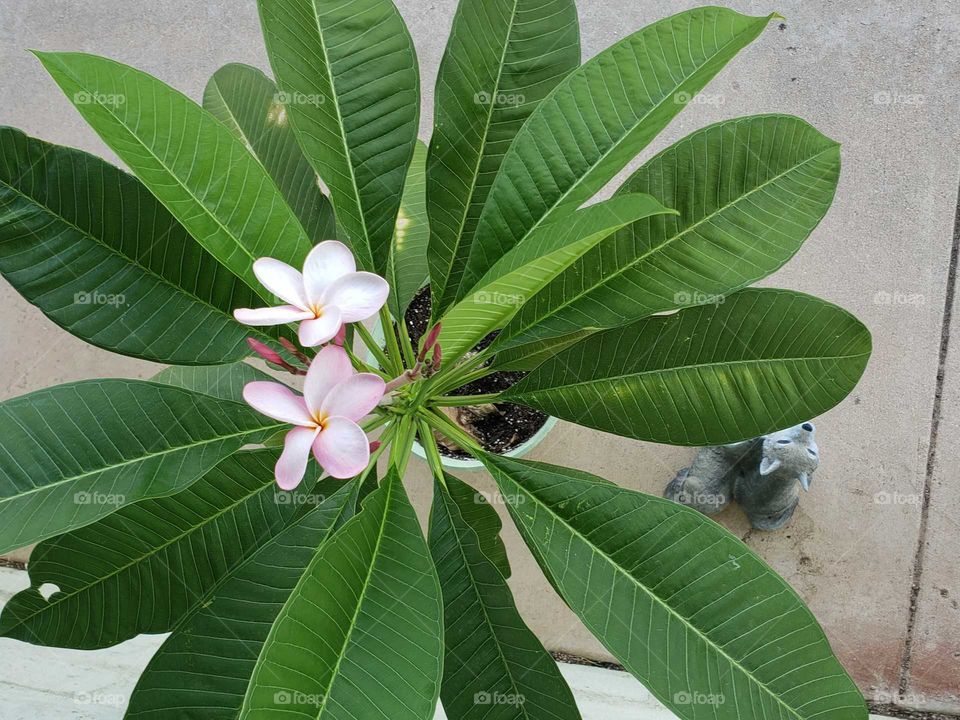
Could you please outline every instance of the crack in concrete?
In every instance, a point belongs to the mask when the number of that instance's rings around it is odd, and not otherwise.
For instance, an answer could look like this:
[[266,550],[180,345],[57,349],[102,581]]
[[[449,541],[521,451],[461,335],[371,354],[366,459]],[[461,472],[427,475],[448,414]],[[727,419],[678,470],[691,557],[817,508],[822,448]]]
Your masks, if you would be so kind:
[[923,491],[918,539],[914,558],[906,634],[900,665],[899,697],[902,701],[907,693],[913,653],[913,642],[925,556],[931,495],[941,417],[941,409],[956,285],[958,260],[960,256],[960,183],[958,190],[946,288],[934,399],[932,411],[930,435]]

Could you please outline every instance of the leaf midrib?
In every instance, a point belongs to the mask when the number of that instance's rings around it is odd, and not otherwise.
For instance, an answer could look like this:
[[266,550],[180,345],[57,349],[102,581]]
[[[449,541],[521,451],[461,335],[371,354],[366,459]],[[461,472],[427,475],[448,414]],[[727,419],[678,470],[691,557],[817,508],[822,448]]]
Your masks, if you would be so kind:
[[[258,259],[245,246],[233,232],[207,207],[205,203],[186,186],[176,173],[161,160],[146,143],[140,140],[139,136],[103,102],[98,99],[98,93],[93,93],[96,104],[123,129],[136,144],[148,153],[169,177],[173,179],[192,201],[194,205],[199,206],[204,214],[211,219],[232,242],[239,249],[252,261]],[[80,87],[87,88],[86,84],[81,80],[66,66],[57,58],[61,71]],[[238,274],[230,267],[217,259],[221,265],[256,292],[261,298],[269,299],[245,278]],[[192,101],[184,96],[187,102]]]
[[822,361],[831,361],[852,360],[870,356],[871,352],[866,352],[835,356],[814,356],[761,358],[741,360],[720,361],[697,363],[657,369],[646,370],[568,383],[547,388],[539,388],[525,392],[513,393],[509,390],[504,393],[504,397],[518,398],[556,390],[644,377],[648,375],[661,374],[675,374],[688,370],[722,367],[751,365],[760,366],[779,363],[792,363]]
[[[160,545],[150,547],[147,552],[143,552],[125,564],[100,577],[96,578],[95,582],[88,583],[69,593],[58,593],[55,597],[60,598],[54,602],[52,597],[47,603],[39,609],[19,619],[17,623],[8,629],[12,630],[25,624],[36,616],[55,607],[60,603],[88,591],[104,583],[132,567],[157,554],[188,536],[209,525],[249,500],[253,497],[269,488],[273,480],[245,494],[241,498],[219,510],[199,523],[182,532]],[[224,576],[228,576],[243,563],[236,563]],[[201,594],[200,600],[210,593],[206,592]],[[269,526],[268,531],[275,526]]]
[[[519,0],[513,0],[509,21],[498,65],[497,76],[494,82],[494,89],[484,125],[481,143],[477,155],[477,159],[472,172],[470,183],[455,236],[456,246],[450,256],[444,279],[445,283],[440,301],[444,299],[448,294],[446,286],[461,248],[464,241],[463,232],[477,186],[479,170],[484,158],[489,139],[489,134],[495,107],[494,99],[499,95],[499,89],[503,74],[506,54],[509,47],[516,19]],[[463,275],[455,290],[455,295],[459,293]]]
[[[631,585],[639,589],[671,616],[675,617],[683,626],[700,638],[704,645],[714,649],[717,654],[725,658],[730,665],[740,670],[742,674],[755,685],[763,690],[788,712],[792,717],[803,720],[803,716],[799,712],[785,702],[774,692],[747,670],[744,666],[729,655],[722,646],[713,642],[683,616],[666,603],[651,590],[633,577],[628,571],[605,552],[591,542],[578,530],[568,523],[564,517],[555,512],[533,492],[525,488],[512,478],[506,471],[498,469],[498,474],[513,484],[520,492],[529,497],[551,517],[565,527],[571,535],[576,537],[595,553],[602,558],[623,577],[627,578]],[[515,518],[519,521],[520,517],[512,503],[508,505]],[[620,492],[626,492],[621,489],[617,488]]]
[[[124,260],[130,265],[139,268],[147,275],[154,277],[164,284],[185,295],[198,303],[207,307],[226,318],[238,324],[230,313],[205,299],[175,283],[161,274],[137,260],[122,252],[94,234],[82,228],[72,221],[4,180],[0,180],[0,184],[7,188],[15,194],[23,198],[29,203],[51,217],[74,229],[79,233],[94,243],[102,247],[108,252]],[[251,331],[265,337],[258,328],[251,328]],[[211,253],[210,257],[216,260]],[[209,252],[202,248],[203,252]]]
[[383,515],[379,524],[377,537],[371,555],[371,559],[359,598],[352,616],[349,629],[345,637],[330,676],[330,681],[324,690],[324,697],[316,715],[317,720],[321,720],[326,706],[338,679],[340,675],[340,668],[345,657],[354,632],[357,627],[357,621],[366,596],[371,584],[371,579],[380,554],[380,549],[386,532],[387,520],[390,513],[390,507],[393,494],[399,481],[394,479],[388,483],[385,492]]
[[[7,502],[13,502],[32,494],[59,487],[64,484],[79,481],[91,476],[108,472],[120,468],[145,462],[171,453],[186,452],[194,448],[235,438],[285,427],[287,423],[273,423],[254,429],[250,429],[224,435],[220,435],[201,441],[171,447],[163,450],[91,470],[73,476],[65,477],[48,484],[35,486],[25,491],[10,496],[0,497],[0,510]],[[232,402],[239,405],[233,401],[221,400],[221,402]],[[166,387],[176,387],[168,385],[157,384]]]
[[696,222],[641,254],[609,275],[602,276],[597,282],[519,328],[508,339],[514,340],[548,317],[556,315],[563,310],[642,263],[650,256],[662,252],[669,246],[681,239],[701,225],[710,221],[746,200],[753,194],[780,180],[787,175],[794,172],[828,152],[835,150],[839,145],[833,144],[787,169],[745,193],[736,197],[733,201],[719,207]]
[[[523,697],[513,675],[512,668],[503,653],[500,640],[488,612],[486,603],[482,599],[472,566],[460,541],[460,536],[454,518],[455,511],[467,528],[468,532],[472,532],[477,539],[477,549],[491,565],[496,572],[501,574],[495,563],[484,554],[479,541],[479,533],[464,520],[455,502],[452,511],[445,489],[439,488],[435,491],[441,493],[443,503],[447,510],[453,535],[455,539],[455,544],[458,550],[475,595],[480,599],[479,603],[484,621],[490,633],[494,638],[497,654],[505,670],[515,697]],[[518,706],[524,717],[529,720],[530,716],[522,702]]]
[[[534,230],[538,228],[559,206],[565,203],[567,197],[587,183],[596,169],[620,146],[621,142],[644,124],[655,111],[666,105],[668,98],[672,98],[677,93],[673,92],[666,95],[649,109],[643,116],[639,117],[630,129],[622,134],[619,140],[611,144],[610,148],[603,152],[582,176],[566,190],[558,198],[514,244],[519,244]],[[689,74],[673,85],[674,90],[682,86],[692,78],[698,75],[712,60],[722,55],[724,50],[731,45],[742,36],[753,33],[753,25],[737,33],[721,46],[702,64],[698,66]],[[538,108],[544,108],[549,101],[564,88],[566,83],[566,78],[547,96]],[[642,33],[652,29],[673,18],[666,18],[637,32]],[[631,36],[620,42],[630,45]],[[768,16],[764,19],[766,25],[772,16]],[[587,65],[582,65],[577,69],[581,69]],[[484,211],[489,207],[485,204]],[[617,47],[619,44],[610,47]]]

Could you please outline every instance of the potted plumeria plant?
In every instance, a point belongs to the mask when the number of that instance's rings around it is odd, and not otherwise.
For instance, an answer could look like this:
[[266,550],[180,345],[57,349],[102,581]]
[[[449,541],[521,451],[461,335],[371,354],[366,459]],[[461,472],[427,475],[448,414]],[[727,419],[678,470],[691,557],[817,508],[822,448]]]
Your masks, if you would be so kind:
[[[803,422],[842,401],[862,375],[871,350],[870,334],[851,314],[823,300],[789,290],[747,288],[788,261],[830,208],[840,171],[840,146],[802,120],[782,114],[734,118],[696,131],[645,161],[608,200],[594,198],[774,17],[750,17],[716,6],[689,10],[634,32],[582,65],[574,0],[460,0],[439,74],[430,147],[418,142],[419,68],[407,28],[391,0],[260,0],[260,16],[273,76],[236,63],[216,72],[198,104],[152,76],[112,60],[80,53],[36,52],[38,60],[132,175],[85,153],[0,128],[0,273],[61,328],[98,347],[171,366],[148,381],[106,378],[51,387],[0,403],[0,552],[36,543],[29,565],[30,585],[2,608],[0,636],[48,646],[97,650],[145,633],[169,633],[129,699],[128,718],[432,718],[439,698],[448,718],[579,718],[576,703],[551,657],[517,614],[498,512],[444,466],[445,456],[469,455],[489,470],[518,529],[558,594],[623,666],[682,718],[866,718],[866,705],[799,596],[735,536],[690,508],[563,467],[509,456],[516,443],[487,438],[460,411],[479,408],[497,422],[549,416],[632,439],[692,446],[735,442]],[[415,516],[402,481],[417,442],[435,479],[428,528]]]

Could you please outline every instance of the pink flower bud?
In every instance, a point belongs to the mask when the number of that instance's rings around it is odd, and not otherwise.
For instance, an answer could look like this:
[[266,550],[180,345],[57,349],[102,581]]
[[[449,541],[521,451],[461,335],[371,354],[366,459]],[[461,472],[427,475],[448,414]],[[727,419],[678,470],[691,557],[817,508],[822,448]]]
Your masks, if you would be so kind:
[[247,342],[253,352],[268,362],[285,367],[286,364],[282,357],[274,350],[262,342],[252,337],[248,337]]
[[346,324],[342,324],[339,329],[337,333],[332,340],[333,344],[341,347],[344,345],[346,338]]
[[438,370],[440,368],[442,357],[442,352],[441,345],[438,343],[434,345],[432,364],[434,371]]
[[418,356],[418,360],[422,362],[426,357],[427,353],[431,347],[434,347],[441,330],[441,324],[437,323],[430,331],[423,342],[422,348]]

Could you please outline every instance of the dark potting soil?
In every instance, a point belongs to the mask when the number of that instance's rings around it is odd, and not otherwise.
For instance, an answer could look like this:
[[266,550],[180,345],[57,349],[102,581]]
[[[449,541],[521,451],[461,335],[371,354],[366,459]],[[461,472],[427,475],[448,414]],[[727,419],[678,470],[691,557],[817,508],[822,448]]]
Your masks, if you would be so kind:
[[[511,403],[493,403],[481,405],[445,408],[451,419],[477,440],[485,450],[502,454],[518,447],[536,434],[549,418],[546,414],[528,407]],[[418,292],[411,302],[405,314],[407,329],[414,347],[418,349],[421,339],[427,331],[432,307],[430,289],[428,285]],[[525,376],[526,372],[510,371],[499,371],[455,389],[449,395],[470,395],[500,392],[509,388]],[[455,458],[471,458],[469,454],[443,436],[436,435],[440,451],[444,455]],[[488,334],[470,353],[479,352],[491,344],[498,332]]]

